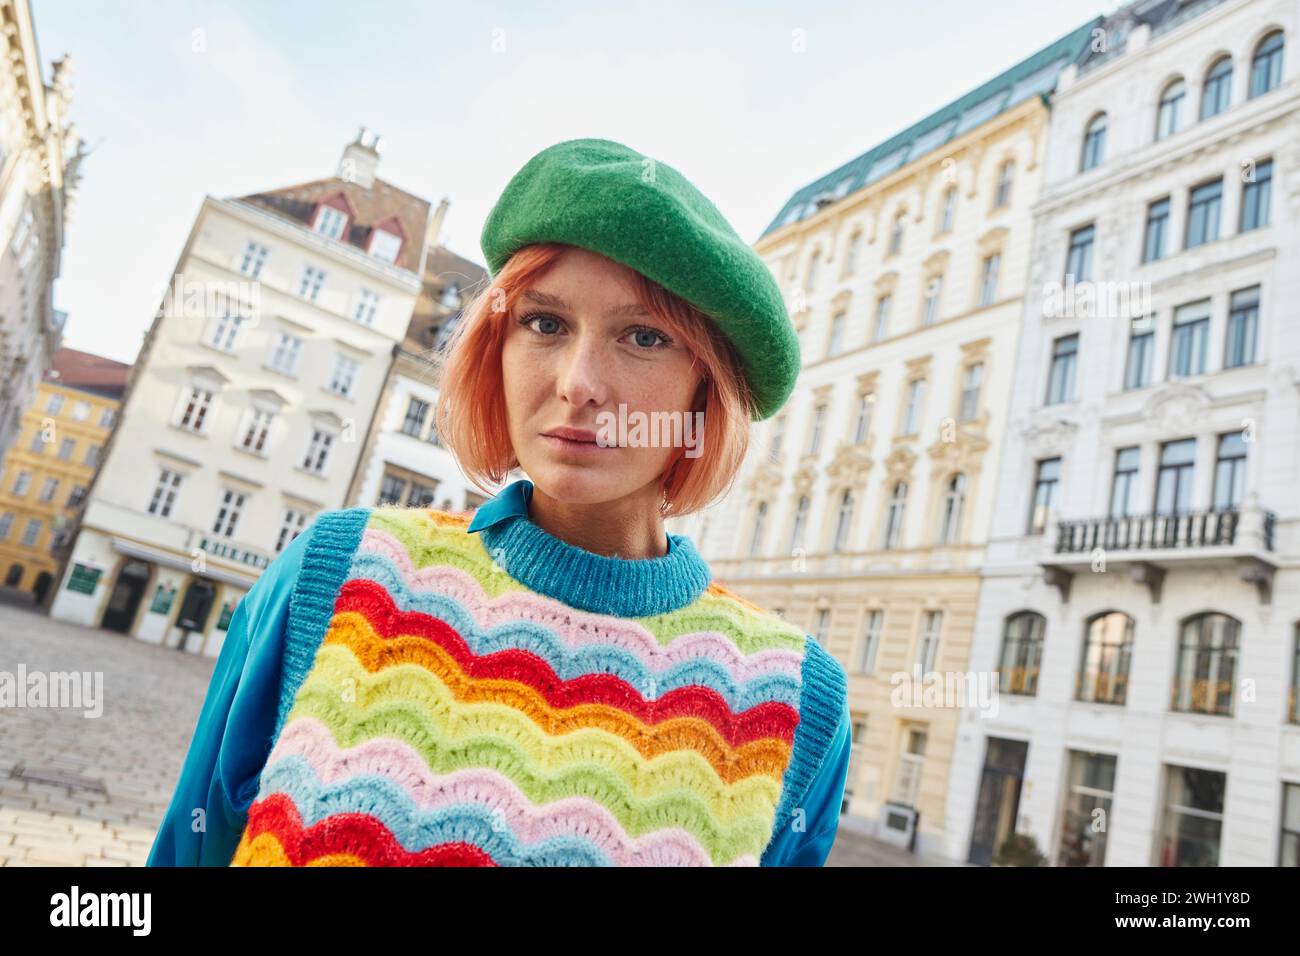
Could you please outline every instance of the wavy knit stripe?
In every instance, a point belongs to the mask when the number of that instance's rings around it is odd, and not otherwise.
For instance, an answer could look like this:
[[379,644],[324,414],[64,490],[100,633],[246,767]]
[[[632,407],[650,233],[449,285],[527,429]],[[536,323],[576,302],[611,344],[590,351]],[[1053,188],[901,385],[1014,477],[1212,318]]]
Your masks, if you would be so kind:
[[[432,523],[402,526],[390,509],[377,509],[363,538],[364,546],[358,557],[369,551],[383,554],[403,569],[407,564],[417,571],[429,566],[459,569],[479,582],[486,598],[495,598],[507,591],[517,590],[535,594],[501,571],[475,535],[456,535]],[[746,601],[739,601],[721,586],[712,585],[692,603],[673,611],[633,618],[664,644],[681,635],[695,631],[717,630],[749,653],[765,647],[784,647],[802,656],[806,632]]]
[[358,546],[371,512],[368,507],[323,512],[315,518],[302,565],[311,572],[300,575],[291,594],[289,610],[289,632],[284,651],[281,678],[281,691],[273,737],[277,736],[285,721],[294,695],[309,669],[316,650],[328,626],[337,593],[347,575],[353,554]]
[[[280,740],[267,766],[288,760],[302,762],[322,785],[330,785],[369,775],[385,776],[403,789],[410,804],[420,809],[432,809],[461,804],[478,804],[488,808],[524,842],[531,843],[558,834],[583,837],[618,865],[659,865],[649,861],[660,858],[654,833],[639,840],[628,834],[616,818],[598,802],[584,797],[565,798],[536,807],[513,782],[501,774],[485,769],[464,769],[442,776],[434,775],[417,752],[403,742],[381,739],[368,741],[348,750],[340,750],[326,727],[318,721],[305,719],[297,722]],[[700,865],[704,850],[686,831],[677,830],[669,845],[687,848],[674,865]],[[401,840],[407,850],[415,848],[410,841]],[[304,816],[310,819],[314,811],[308,810]],[[308,805],[295,797],[298,806]],[[303,771],[292,769],[295,777]]]
[[[352,725],[372,724],[375,712],[395,713],[449,742],[475,747],[475,731],[508,735],[507,750],[521,753],[529,764],[550,768],[597,759],[620,771],[638,793],[653,783],[644,776],[661,777],[671,771],[681,776],[678,784],[711,798],[761,781],[776,788],[791,748],[772,737],[756,740],[730,752],[720,747],[714,753],[650,746],[648,755],[625,737],[600,726],[557,727],[554,736],[504,692],[492,700],[460,703],[447,685],[419,664],[398,664],[370,674],[345,644],[334,643],[323,646],[316,665],[301,689],[294,710],[317,715],[342,739],[341,730]],[[709,726],[702,722],[675,721],[666,728],[670,732],[689,726],[693,732],[673,736],[704,737]],[[619,720],[618,710],[605,711],[611,721]]]
[[[609,703],[618,703],[641,715],[650,713],[645,701],[701,697],[709,711],[741,713],[771,703],[785,706],[780,726],[770,730],[792,742],[800,691],[799,679],[783,674],[761,674],[739,685],[716,663],[706,658],[682,661],[663,673],[653,673],[627,654],[606,645],[593,645],[571,652],[551,633],[527,622],[504,623],[482,633],[454,602],[443,606],[442,614],[397,610],[389,591],[371,580],[354,578],[345,583],[336,604],[335,625],[344,614],[360,617],[380,638],[419,637],[446,650],[471,677],[513,677],[539,687],[582,683],[584,700],[597,688],[606,688]],[[548,699],[558,705],[564,686],[548,692]]]
[[[452,655],[437,645],[409,635],[387,640],[377,636],[362,616],[339,615],[327,636],[325,646],[346,646],[359,668],[340,658],[339,667],[348,671],[343,680],[375,678],[398,668],[415,669],[408,679],[420,685],[427,676],[438,681],[458,704],[506,703],[534,721],[540,729],[552,736],[594,726],[627,740],[648,758],[686,746],[700,753],[718,768],[742,766],[780,775],[787,765],[794,731],[786,707],[768,702],[736,716],[690,686],[654,702],[641,701],[636,714],[621,698],[635,692],[605,675],[592,675],[539,690],[540,674],[523,680],[510,673],[514,659],[509,652],[474,661],[476,673],[466,674]],[[352,697],[361,702],[358,685],[346,684]],[[482,664],[501,662],[500,674]],[[712,719],[705,718],[712,704]]]
[[[477,579],[461,569],[437,564],[415,569],[405,548],[385,532],[368,529],[350,569],[350,577],[369,578],[390,591],[397,606],[404,610],[418,609],[436,615],[449,609],[448,602],[455,602],[481,628],[486,629],[502,621],[534,622],[547,627],[571,646],[603,642],[626,649],[658,671],[668,668],[673,661],[703,656],[715,659],[743,680],[750,673],[780,671],[798,677],[803,657],[803,632],[780,634],[770,629],[746,629],[733,638],[715,631],[669,635],[661,628],[655,635],[636,620],[577,611],[559,602],[523,589],[505,589],[491,597]],[[645,619],[662,622],[668,615]],[[798,637],[796,645],[791,647],[790,635]],[[688,616],[688,609],[673,613]]]

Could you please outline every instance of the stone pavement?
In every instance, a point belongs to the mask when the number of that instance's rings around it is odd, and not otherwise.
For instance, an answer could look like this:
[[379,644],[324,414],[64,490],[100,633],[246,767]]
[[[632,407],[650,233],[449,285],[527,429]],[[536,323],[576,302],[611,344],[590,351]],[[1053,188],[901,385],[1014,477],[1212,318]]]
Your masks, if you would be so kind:
[[[213,669],[214,660],[141,642],[128,636],[52,621],[24,595],[0,587],[0,670],[17,675],[20,663],[28,672],[102,672],[102,715],[88,718],[80,708],[0,708],[0,866],[111,866],[144,865],[178,777]],[[826,865],[831,866],[915,866],[930,862],[863,835],[846,826],[841,829]]]

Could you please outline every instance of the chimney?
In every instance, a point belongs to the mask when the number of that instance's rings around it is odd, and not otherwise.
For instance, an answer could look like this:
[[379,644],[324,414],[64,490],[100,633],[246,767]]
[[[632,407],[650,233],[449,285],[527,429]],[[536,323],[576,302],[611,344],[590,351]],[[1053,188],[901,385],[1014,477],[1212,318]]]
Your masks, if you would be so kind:
[[443,197],[436,208],[431,213],[426,231],[426,248],[436,248],[439,244],[439,240],[445,215],[449,206],[449,201],[447,197]]
[[338,177],[344,181],[353,182],[368,189],[373,187],[375,173],[383,146],[383,140],[377,133],[363,126],[359,131],[355,140],[346,146],[339,164]]

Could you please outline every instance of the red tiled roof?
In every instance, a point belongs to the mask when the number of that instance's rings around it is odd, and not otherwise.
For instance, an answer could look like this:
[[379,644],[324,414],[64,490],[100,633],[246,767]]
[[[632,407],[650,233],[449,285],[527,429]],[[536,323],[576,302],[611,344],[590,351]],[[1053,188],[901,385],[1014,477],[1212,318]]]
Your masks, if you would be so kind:
[[44,380],[53,384],[90,391],[107,397],[121,397],[125,390],[131,366],[105,357],[63,346],[53,355],[51,367],[44,375]]

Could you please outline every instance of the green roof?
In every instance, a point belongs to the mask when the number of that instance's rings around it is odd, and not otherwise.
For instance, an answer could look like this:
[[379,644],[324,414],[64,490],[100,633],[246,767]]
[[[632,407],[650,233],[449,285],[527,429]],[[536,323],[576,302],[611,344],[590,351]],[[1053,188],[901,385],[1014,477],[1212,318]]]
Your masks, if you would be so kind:
[[1105,19],[1099,16],[903,131],[799,190],[790,198],[763,232],[763,237],[780,227],[812,215],[829,202],[834,202],[882,178],[902,166],[937,150],[948,142],[1034,96],[1046,96],[1054,89],[1061,70],[1068,64],[1076,62],[1087,49],[1093,30]]

